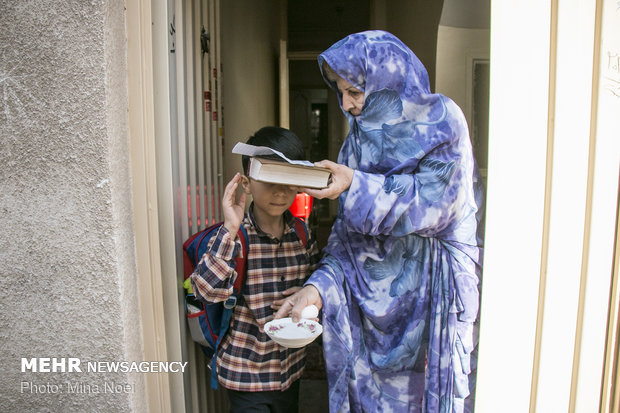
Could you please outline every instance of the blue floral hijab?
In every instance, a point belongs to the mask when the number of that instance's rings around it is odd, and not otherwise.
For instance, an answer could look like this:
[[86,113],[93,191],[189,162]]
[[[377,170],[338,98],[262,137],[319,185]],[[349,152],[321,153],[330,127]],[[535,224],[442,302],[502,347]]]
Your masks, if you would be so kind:
[[342,108],[342,98],[323,64],[364,93],[364,104],[360,115],[356,117],[347,112],[350,130],[339,154],[338,162],[356,170],[350,188],[340,196],[339,212],[331,232],[322,265],[307,282],[317,287],[323,299],[324,350],[328,372],[330,411],[387,411],[462,412],[473,407],[473,397],[469,397],[474,385],[476,335],[475,330],[479,302],[478,289],[482,253],[480,240],[477,236],[482,193],[464,117],[457,105],[445,96],[430,93],[427,73],[419,59],[396,37],[384,31],[368,31],[347,36],[319,56],[319,65],[326,81],[337,93]]

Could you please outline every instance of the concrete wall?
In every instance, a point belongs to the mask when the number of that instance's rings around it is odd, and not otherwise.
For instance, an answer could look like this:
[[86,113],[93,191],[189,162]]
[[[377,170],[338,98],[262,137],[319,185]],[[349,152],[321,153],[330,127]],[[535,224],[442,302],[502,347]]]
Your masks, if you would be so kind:
[[[124,1],[111,0],[95,2],[26,0],[17,2],[0,0],[0,151],[0,289],[3,293],[0,305],[0,411],[44,411],[64,412],[100,411],[113,412],[142,411],[144,386],[141,377],[120,373],[86,373],[87,361],[141,361],[141,330],[135,291],[135,261],[128,158],[126,60]],[[21,373],[21,358],[73,357],[81,359],[83,373]],[[103,393],[107,386],[127,384],[121,393]],[[77,390],[91,390],[90,394],[69,393],[69,383]]]

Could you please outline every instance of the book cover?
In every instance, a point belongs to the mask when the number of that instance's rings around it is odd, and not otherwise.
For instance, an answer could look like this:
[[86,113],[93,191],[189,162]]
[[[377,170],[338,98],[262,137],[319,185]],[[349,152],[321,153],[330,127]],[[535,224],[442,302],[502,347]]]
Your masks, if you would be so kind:
[[320,189],[327,187],[331,173],[329,169],[306,165],[288,163],[288,162],[262,158],[258,157],[251,157],[248,174],[250,178],[263,182]]

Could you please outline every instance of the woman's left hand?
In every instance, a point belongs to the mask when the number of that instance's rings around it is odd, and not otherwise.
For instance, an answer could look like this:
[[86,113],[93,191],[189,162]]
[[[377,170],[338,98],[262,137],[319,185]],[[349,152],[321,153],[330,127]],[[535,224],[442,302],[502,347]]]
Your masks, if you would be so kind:
[[331,181],[327,188],[322,189],[300,188],[300,190],[315,198],[320,199],[326,198],[335,199],[343,192],[349,189],[354,175],[354,170],[344,165],[327,160],[314,163],[315,166],[329,169],[332,173],[331,177]]

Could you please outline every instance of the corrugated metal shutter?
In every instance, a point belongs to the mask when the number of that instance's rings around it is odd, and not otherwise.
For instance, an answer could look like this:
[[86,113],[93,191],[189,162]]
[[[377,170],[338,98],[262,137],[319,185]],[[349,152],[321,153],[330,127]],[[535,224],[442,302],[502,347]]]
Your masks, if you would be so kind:
[[[222,145],[223,124],[221,95],[222,81],[219,20],[220,6],[219,0],[168,0],[173,17],[170,25],[171,43],[170,57],[171,135],[173,142],[173,173],[176,192],[175,207],[176,218],[175,225],[183,240],[187,239],[190,235],[214,223],[221,221],[220,199],[223,188]],[[182,338],[184,359],[189,361],[189,373],[185,378],[186,410],[194,412],[223,412],[229,410],[225,390],[215,392],[209,388],[210,371],[207,366],[207,361],[199,348],[187,334]],[[178,276],[180,286],[184,277],[180,267]]]

